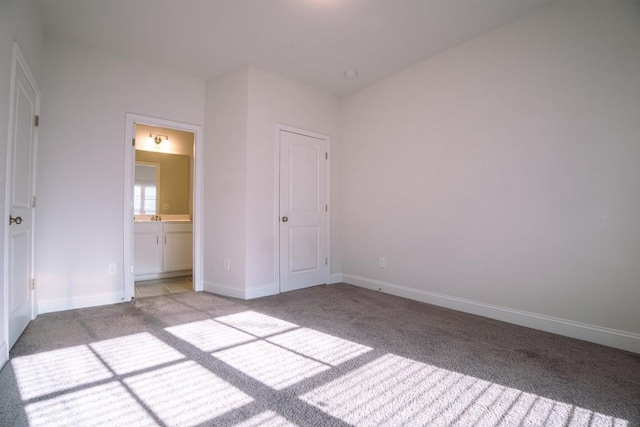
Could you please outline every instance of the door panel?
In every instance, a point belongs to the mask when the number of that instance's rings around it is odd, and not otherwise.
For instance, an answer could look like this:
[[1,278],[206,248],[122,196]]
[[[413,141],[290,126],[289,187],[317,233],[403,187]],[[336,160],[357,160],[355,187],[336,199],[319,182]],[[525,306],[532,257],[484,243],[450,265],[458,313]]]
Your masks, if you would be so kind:
[[31,125],[35,114],[35,99],[29,95],[36,95],[27,91],[30,86],[25,87],[25,83],[26,77],[19,67],[16,93],[16,116],[14,124],[14,138],[12,166],[12,183],[11,202],[13,208],[29,208],[32,200],[32,188],[31,171],[32,166],[33,144],[30,143],[34,138],[35,128]]
[[[9,288],[10,293],[9,297],[10,305],[10,312],[18,316],[23,315],[20,310],[21,306],[23,305],[24,301],[28,300],[30,290],[28,285],[29,281],[29,266],[26,258],[20,255],[29,250],[29,244],[30,236],[28,232],[14,233],[10,236],[9,255],[13,261],[10,266],[9,277],[11,283],[22,284],[19,286],[13,286]],[[30,311],[26,313],[28,322]]]
[[290,274],[316,270],[320,268],[319,261],[319,249],[320,244],[319,227],[289,227],[289,254]]
[[30,279],[31,275],[30,260],[23,255],[30,250],[30,244],[31,238],[30,234],[27,230],[26,232],[15,232],[10,234],[9,251],[8,255],[10,262],[8,271],[9,287],[9,346],[13,346],[32,318]]
[[293,142],[290,146],[289,164],[288,165],[291,171],[288,184],[290,189],[289,206],[290,212],[303,212],[301,211],[315,212],[319,212],[319,199],[321,196],[318,186],[320,149],[316,144],[302,144]]
[[20,60],[16,60],[16,71],[15,80],[12,90],[12,103],[11,132],[9,144],[9,153],[10,159],[8,175],[9,179],[10,202],[9,211],[10,216],[8,237],[9,241],[8,254],[8,284],[9,306],[8,320],[9,330],[9,347],[13,346],[34,315],[32,282],[33,274],[33,251],[34,209],[33,205],[34,187],[34,174],[36,131],[34,119],[37,113],[38,99],[37,89],[32,85]]
[[326,283],[328,276],[326,232],[327,228],[326,189],[327,177],[326,140],[292,132],[281,130],[279,135],[280,141],[280,291],[287,291]]

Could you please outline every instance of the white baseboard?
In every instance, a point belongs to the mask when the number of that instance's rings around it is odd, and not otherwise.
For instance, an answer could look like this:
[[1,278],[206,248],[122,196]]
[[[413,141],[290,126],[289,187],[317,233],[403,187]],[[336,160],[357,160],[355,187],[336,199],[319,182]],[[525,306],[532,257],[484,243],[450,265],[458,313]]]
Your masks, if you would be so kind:
[[435,305],[531,328],[561,335],[633,352],[640,353],[640,334],[612,329],[539,314],[484,303],[407,287],[354,275],[344,274],[343,278],[345,282],[353,285]]
[[2,369],[8,360],[9,356],[9,351],[7,341],[4,341],[0,346],[0,370]]
[[343,281],[343,278],[341,273],[337,273],[335,274],[331,274],[329,277],[329,282],[326,284],[334,284],[339,283]]
[[233,288],[228,286],[205,281],[203,283],[203,290],[207,292],[229,297],[247,300],[250,299],[279,294],[279,290],[277,285],[269,285],[256,288],[246,289],[241,289]]
[[203,291],[224,296],[229,297],[240,299],[244,299],[244,290],[231,287],[206,281],[203,281]]
[[280,294],[279,287],[273,283],[269,285],[263,286],[255,288],[245,289],[245,299],[251,299]]
[[119,293],[106,294],[83,297],[75,297],[67,299],[42,299],[38,300],[38,314],[68,310],[73,309],[84,308],[105,305],[119,303],[124,301],[124,292],[117,292]]

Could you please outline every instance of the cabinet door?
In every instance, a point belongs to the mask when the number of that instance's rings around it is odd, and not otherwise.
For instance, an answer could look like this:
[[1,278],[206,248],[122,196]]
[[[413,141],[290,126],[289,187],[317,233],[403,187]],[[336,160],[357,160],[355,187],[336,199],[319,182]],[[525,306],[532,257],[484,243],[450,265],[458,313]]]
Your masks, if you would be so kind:
[[188,270],[192,269],[192,251],[193,253],[192,233],[169,233],[164,235],[163,271],[167,271]]
[[162,272],[162,267],[161,263],[162,257],[161,253],[162,247],[160,244],[160,236],[157,234],[134,234],[134,271],[135,275],[150,274]]

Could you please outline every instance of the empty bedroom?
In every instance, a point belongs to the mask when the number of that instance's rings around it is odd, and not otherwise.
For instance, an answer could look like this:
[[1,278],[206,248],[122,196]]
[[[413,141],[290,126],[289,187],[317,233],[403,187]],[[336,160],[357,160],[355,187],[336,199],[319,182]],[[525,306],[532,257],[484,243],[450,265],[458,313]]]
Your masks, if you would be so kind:
[[640,426],[640,4],[638,0],[164,0],[0,0],[0,169],[2,288],[0,295],[0,426],[515,426]]

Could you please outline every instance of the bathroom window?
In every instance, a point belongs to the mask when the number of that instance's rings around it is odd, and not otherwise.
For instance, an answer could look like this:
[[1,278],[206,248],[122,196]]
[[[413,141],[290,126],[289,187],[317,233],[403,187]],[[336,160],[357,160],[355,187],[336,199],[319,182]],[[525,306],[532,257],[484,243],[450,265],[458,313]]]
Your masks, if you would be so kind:
[[157,205],[156,200],[156,187],[155,183],[151,183],[137,182],[134,187],[134,215],[157,215],[156,208]]

